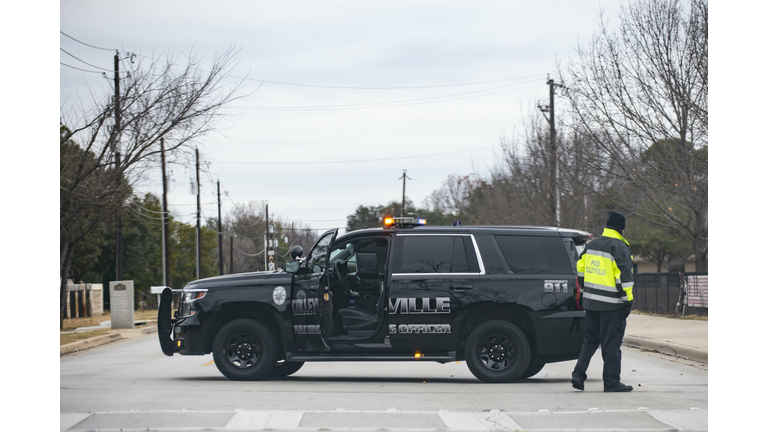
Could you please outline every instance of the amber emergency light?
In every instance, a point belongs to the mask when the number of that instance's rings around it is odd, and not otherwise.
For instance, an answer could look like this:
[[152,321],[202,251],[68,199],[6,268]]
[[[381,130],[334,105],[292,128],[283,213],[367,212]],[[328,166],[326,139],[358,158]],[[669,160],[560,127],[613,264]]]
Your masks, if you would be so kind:
[[426,218],[404,217],[385,217],[383,222],[386,228],[397,227],[405,227],[422,226],[427,224]]

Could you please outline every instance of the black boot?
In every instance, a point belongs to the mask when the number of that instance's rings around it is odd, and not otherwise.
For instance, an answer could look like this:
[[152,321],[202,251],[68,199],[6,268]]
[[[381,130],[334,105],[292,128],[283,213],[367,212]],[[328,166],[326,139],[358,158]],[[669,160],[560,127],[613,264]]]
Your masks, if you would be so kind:
[[584,391],[584,382],[576,379],[572,379],[571,381],[573,388]]
[[618,383],[616,386],[608,387],[604,387],[604,392],[631,392],[633,389],[633,387],[622,383]]

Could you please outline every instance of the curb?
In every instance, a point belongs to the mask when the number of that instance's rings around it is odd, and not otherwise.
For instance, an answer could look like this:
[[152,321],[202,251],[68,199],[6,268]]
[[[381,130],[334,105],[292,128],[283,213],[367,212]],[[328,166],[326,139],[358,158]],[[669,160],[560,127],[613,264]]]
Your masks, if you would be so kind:
[[155,324],[154,326],[150,326],[142,328],[141,331],[142,334],[146,334],[157,333],[157,327]]
[[60,356],[62,356],[102,346],[117,341],[127,339],[131,339],[141,335],[157,333],[157,325],[153,325],[147,327],[124,330],[125,334],[121,334],[121,330],[117,330],[109,334],[95,337],[63,345],[60,346]]
[[112,333],[71,343],[60,346],[60,356],[86,350],[92,348],[123,339],[119,332]]
[[670,342],[635,336],[631,336],[625,335],[624,340],[624,344],[631,347],[650,350],[677,357],[684,358],[708,364],[708,350],[672,343]]

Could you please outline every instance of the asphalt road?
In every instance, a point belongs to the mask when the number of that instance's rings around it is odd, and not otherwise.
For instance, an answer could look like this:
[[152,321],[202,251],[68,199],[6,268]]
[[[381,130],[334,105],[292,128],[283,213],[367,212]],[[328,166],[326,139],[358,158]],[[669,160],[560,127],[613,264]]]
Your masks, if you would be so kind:
[[635,386],[635,392],[624,394],[603,393],[601,377],[602,361],[598,350],[590,367],[584,393],[572,389],[569,380],[574,361],[551,364],[531,379],[511,384],[483,384],[470,373],[465,363],[403,362],[308,363],[292,377],[256,382],[237,382],[226,379],[216,368],[211,355],[191,357],[180,356],[166,357],[161,353],[156,333],[60,359],[60,430],[398,430],[436,431],[441,430],[564,430],[707,430],[708,398],[708,372],[706,366],[625,347],[622,378],[624,383]]

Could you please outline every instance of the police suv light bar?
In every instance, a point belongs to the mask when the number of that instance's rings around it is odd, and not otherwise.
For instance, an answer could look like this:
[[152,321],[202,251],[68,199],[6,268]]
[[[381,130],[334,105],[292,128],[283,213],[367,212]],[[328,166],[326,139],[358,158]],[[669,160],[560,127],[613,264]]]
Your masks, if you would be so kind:
[[427,224],[426,218],[405,217],[401,217],[397,218],[393,217],[384,218],[384,223],[385,227],[389,228],[395,226],[395,227],[418,226],[423,226]]

